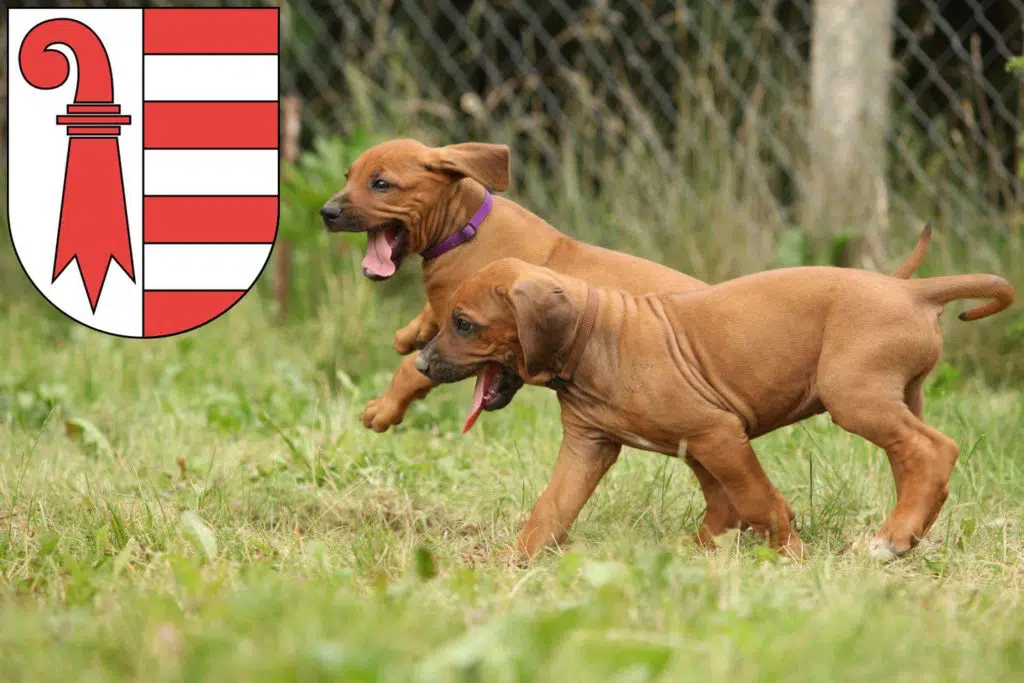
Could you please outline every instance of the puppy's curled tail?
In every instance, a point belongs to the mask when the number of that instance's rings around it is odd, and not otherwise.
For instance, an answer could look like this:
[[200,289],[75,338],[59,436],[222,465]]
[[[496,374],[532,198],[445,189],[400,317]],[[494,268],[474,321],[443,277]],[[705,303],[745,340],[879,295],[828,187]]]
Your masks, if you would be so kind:
[[991,299],[991,301],[959,314],[960,320],[971,321],[986,317],[1002,311],[1011,305],[1014,300],[1015,292],[1012,286],[1004,279],[998,276],[989,274],[961,275],[936,277],[911,281],[906,284],[927,301],[941,306],[953,301],[963,299]]

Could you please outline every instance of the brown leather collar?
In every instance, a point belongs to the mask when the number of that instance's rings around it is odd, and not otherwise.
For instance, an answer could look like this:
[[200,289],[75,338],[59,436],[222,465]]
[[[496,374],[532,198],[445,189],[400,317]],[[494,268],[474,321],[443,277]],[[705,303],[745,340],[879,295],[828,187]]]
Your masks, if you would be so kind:
[[570,381],[591,334],[597,317],[599,299],[596,291],[588,285],[586,302],[584,311],[577,324],[568,356],[562,368],[552,383],[562,386]]

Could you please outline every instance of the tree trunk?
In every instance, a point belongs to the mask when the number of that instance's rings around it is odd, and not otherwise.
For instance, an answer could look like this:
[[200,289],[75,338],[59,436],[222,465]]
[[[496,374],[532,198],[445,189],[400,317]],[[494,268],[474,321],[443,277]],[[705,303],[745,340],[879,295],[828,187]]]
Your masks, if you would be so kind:
[[[289,171],[292,171],[298,159],[301,134],[302,101],[298,95],[290,95],[282,98],[281,109],[281,151],[283,159],[289,163]],[[282,322],[288,318],[289,309],[291,270],[293,255],[293,244],[287,237],[279,235],[274,248],[275,269],[274,274],[274,288],[278,319]]]
[[[811,61],[811,101],[810,179],[807,185],[806,220],[819,245],[829,245],[838,264],[878,268],[885,264],[881,236],[886,232],[888,217],[888,196],[885,181],[888,99],[890,83],[894,0],[815,0]],[[847,250],[838,246],[836,239],[842,233],[854,237]]]

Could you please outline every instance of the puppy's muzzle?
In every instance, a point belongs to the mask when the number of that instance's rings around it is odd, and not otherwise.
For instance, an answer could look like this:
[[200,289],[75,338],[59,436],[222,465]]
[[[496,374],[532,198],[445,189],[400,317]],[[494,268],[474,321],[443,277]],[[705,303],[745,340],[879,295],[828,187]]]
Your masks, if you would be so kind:
[[436,350],[435,342],[432,341],[418,353],[415,362],[415,366],[418,371],[425,375],[434,383],[450,383],[459,381],[474,374],[477,368],[460,366],[439,355]]
[[369,222],[364,216],[352,211],[346,201],[333,199],[326,202],[319,211],[321,217],[326,228],[330,232],[367,232],[371,227]]
[[326,203],[320,210],[320,214],[325,224],[329,225],[332,221],[336,221],[341,215],[342,211],[340,206],[330,203]]
[[319,212],[326,229],[331,232],[336,232],[344,230],[343,224],[344,220],[343,218],[344,212],[341,204],[333,200],[324,203]]
[[[459,366],[442,357],[436,352],[435,343],[432,341],[418,353],[415,362],[415,368],[436,384],[456,382],[466,378],[474,374],[480,369],[480,365]],[[516,374],[503,366],[495,389],[485,399],[484,409],[488,411],[500,410],[508,405],[524,384],[523,380]]]

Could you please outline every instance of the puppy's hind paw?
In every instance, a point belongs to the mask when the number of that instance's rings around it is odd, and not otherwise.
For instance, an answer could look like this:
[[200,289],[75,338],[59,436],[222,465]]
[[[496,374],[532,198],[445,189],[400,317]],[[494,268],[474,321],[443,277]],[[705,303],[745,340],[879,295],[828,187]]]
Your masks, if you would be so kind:
[[899,557],[888,541],[878,538],[874,538],[869,542],[867,551],[870,558],[880,563],[885,564],[893,561]]
[[892,562],[904,556],[914,547],[915,543],[909,542],[904,542],[901,548],[899,543],[881,536],[875,536],[869,541],[867,551],[869,557],[878,562],[884,564]]

